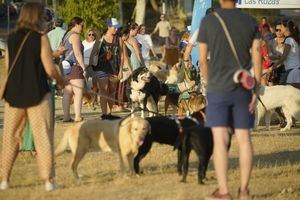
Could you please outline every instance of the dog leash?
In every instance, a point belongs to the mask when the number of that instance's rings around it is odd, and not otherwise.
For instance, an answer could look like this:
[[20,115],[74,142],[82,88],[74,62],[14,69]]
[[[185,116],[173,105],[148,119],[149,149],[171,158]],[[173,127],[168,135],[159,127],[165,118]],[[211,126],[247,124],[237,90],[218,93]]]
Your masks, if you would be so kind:
[[[97,92],[89,91],[88,89],[75,85],[71,83],[68,84],[71,85],[71,86],[82,90],[93,94],[95,95],[99,95],[99,96],[107,99],[119,104],[124,105],[125,103],[125,102],[114,99],[108,96],[96,93]],[[134,109],[134,111],[128,115],[132,115],[130,114],[140,111],[146,111],[146,112],[155,114],[159,116],[165,116],[163,115],[158,112],[149,111],[148,109],[144,109],[138,108],[139,109]],[[122,108],[125,110],[131,112],[131,110],[127,108]]]
[[267,109],[263,102],[262,101],[259,95],[257,97],[259,101],[262,105],[267,112]]

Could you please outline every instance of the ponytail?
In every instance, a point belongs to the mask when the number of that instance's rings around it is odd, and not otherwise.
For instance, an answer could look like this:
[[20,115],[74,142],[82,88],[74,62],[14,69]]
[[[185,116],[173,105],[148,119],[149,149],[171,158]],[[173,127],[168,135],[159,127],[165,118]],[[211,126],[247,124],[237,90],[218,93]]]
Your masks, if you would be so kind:
[[83,22],[83,19],[79,17],[76,16],[72,18],[68,25],[68,28],[63,37],[62,41],[63,41],[65,37],[70,31],[74,26],[75,28],[75,25],[77,25]]

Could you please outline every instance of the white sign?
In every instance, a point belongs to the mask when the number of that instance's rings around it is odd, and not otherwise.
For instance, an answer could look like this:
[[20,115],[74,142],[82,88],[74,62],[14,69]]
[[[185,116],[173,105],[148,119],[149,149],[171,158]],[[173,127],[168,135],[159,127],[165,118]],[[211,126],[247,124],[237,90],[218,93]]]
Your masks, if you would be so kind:
[[299,8],[300,10],[300,0],[237,0],[236,6],[238,7],[236,8],[247,8],[266,9],[275,9],[290,8],[295,9]]

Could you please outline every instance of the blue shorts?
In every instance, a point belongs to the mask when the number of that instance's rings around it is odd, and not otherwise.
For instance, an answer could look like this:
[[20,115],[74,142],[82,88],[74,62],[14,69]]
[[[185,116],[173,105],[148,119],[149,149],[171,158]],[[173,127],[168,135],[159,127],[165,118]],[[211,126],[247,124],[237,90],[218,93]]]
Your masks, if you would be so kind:
[[232,126],[233,128],[246,129],[250,129],[254,127],[254,114],[250,114],[248,106],[251,101],[252,95],[250,91],[247,91],[240,87],[238,87],[233,90],[228,92],[222,92],[218,93],[212,92],[208,92],[207,95],[208,105],[206,109],[206,115],[207,119],[206,126],[209,127],[223,127]]

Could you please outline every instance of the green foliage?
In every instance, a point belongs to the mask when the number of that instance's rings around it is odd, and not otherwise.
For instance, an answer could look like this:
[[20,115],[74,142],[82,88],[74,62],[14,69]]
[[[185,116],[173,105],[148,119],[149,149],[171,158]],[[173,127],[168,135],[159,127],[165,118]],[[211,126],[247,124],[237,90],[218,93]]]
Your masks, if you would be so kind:
[[101,32],[105,27],[105,20],[111,17],[115,17],[115,19],[118,15],[118,4],[117,0],[66,0],[64,5],[61,5],[58,11],[58,16],[59,16],[64,19],[67,23],[75,16],[81,17],[84,21],[85,26],[84,29],[84,33],[87,29],[95,27]]

